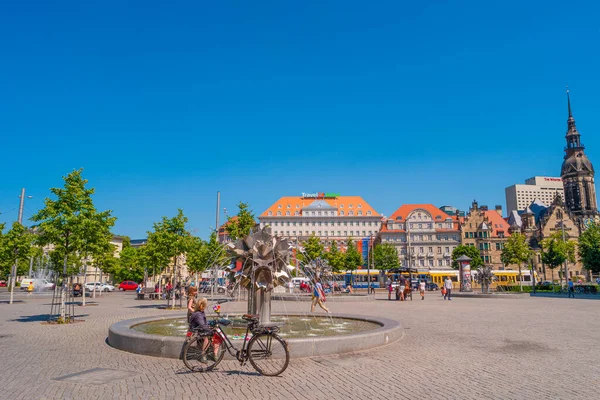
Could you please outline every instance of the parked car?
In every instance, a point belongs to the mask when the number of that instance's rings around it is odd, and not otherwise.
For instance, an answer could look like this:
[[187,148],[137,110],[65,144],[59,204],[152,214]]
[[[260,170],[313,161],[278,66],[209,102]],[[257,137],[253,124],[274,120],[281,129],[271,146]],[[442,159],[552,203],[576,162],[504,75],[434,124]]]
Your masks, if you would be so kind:
[[433,282],[429,282],[427,283],[426,284],[426,290],[428,291],[432,291],[439,290],[439,286],[435,283]]
[[124,281],[120,283],[119,288],[120,291],[135,290],[137,289],[138,285],[138,284],[132,281]]
[[109,284],[107,284],[99,282],[89,282],[85,284],[85,289],[90,292],[94,291],[111,292],[115,290],[115,287]]
[[0,280],[0,287],[5,287],[7,286],[7,282],[4,280]]

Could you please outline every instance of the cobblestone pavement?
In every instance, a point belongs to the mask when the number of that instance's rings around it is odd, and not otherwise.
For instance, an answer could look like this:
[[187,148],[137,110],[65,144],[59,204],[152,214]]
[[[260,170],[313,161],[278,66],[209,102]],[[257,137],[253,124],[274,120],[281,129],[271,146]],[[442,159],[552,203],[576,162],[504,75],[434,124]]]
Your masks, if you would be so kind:
[[[131,354],[111,348],[106,342],[108,326],[123,319],[165,314],[165,310],[156,310],[157,301],[135,301],[133,293],[112,293],[92,300],[96,305],[75,308],[85,322],[64,326],[53,326],[42,323],[49,312],[51,297],[17,293],[16,299],[23,302],[7,305],[8,294],[4,290],[0,295],[0,364],[2,368],[0,399],[154,399],[206,398],[257,399],[303,399],[307,398],[340,399],[543,399],[599,398],[600,390],[600,302],[580,299],[530,298],[483,299],[459,298],[444,302],[437,293],[428,293],[425,301],[399,302],[379,299],[362,303],[327,302],[334,312],[384,316],[402,321],[405,334],[401,341],[377,349],[341,356],[293,359],[282,377],[270,378],[257,375],[250,365],[242,367],[234,361],[223,361],[217,371],[205,374],[188,372],[181,361]],[[303,311],[310,306],[305,302],[273,302],[274,311]],[[223,312],[243,311],[245,305],[241,303],[222,304]]]

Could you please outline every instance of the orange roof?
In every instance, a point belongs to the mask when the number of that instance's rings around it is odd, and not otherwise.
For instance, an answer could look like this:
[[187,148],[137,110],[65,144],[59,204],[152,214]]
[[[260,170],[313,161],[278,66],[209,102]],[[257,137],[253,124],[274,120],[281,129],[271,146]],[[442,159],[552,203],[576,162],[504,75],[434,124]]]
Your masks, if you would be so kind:
[[504,231],[504,236],[510,236],[510,233],[508,232],[509,224],[497,211],[493,210],[485,211],[485,215],[488,219],[489,223],[488,224],[492,230],[492,237],[498,237],[498,231]]
[[[449,218],[455,220],[456,218],[449,215],[444,212],[438,208],[431,204],[404,204],[393,213],[389,218],[394,220],[405,221],[409,214],[418,209],[421,209],[428,212],[432,217],[436,221],[444,221]],[[399,216],[402,219],[398,219]]]
[[[307,198],[300,196],[286,196],[281,198],[264,211],[259,217],[278,216],[277,211],[281,212],[281,216],[302,216],[302,209],[310,205],[314,202],[320,200],[324,201],[335,208],[339,211],[344,211],[344,216],[348,216],[348,211],[353,211],[355,216],[363,217],[368,216],[382,216],[377,212],[360,196],[340,196],[333,198]],[[357,215],[360,210],[363,215]],[[370,210],[371,215],[367,215]],[[268,215],[270,211],[273,215]],[[299,215],[294,214],[298,211]]]

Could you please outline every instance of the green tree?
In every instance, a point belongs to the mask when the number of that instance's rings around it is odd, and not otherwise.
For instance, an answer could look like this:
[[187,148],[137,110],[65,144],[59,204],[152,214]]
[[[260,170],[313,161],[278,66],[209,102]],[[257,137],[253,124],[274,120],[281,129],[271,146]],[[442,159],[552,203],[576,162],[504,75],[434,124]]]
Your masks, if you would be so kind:
[[400,264],[396,247],[388,243],[383,244],[379,244],[374,247],[373,252],[374,265],[380,269],[387,270],[395,268],[399,268]]
[[484,264],[479,251],[475,246],[458,245],[453,251],[452,254],[452,261],[451,266],[455,269],[459,269],[457,259],[464,255],[472,259],[470,265],[472,270],[476,270],[483,266]]
[[304,250],[298,254],[298,259],[304,264],[308,264],[318,259],[319,258],[323,258],[324,254],[324,247],[323,243],[313,233],[309,238],[303,245]]
[[209,267],[209,263],[210,257],[209,251],[208,244],[198,237],[192,237],[190,243],[186,257],[186,261],[189,273],[195,273],[196,275],[195,281],[198,282],[197,274],[203,271]]
[[225,224],[225,229],[231,239],[235,240],[239,238],[247,236],[251,230],[256,224],[255,220],[254,215],[250,209],[248,203],[241,202],[237,205],[238,207],[238,211],[237,215],[233,217],[229,217],[226,226]]
[[[0,258],[5,269],[12,270],[10,286],[11,293],[10,300],[11,305],[13,302],[13,295],[16,276],[24,273],[28,267],[28,258],[32,252],[32,243],[33,239],[32,235],[23,225],[18,222],[14,222],[10,230],[0,236]],[[4,223],[1,227],[4,228]]]
[[361,253],[357,249],[355,244],[352,238],[348,238],[346,242],[345,263],[345,269],[352,271],[356,270],[360,266],[361,266],[363,262]]
[[[95,190],[86,188],[87,180],[82,177],[82,169],[71,171],[64,179],[64,188],[50,188],[51,193],[55,196],[56,200],[45,198],[45,207],[36,213],[31,219],[36,222],[39,233],[37,237],[37,243],[41,246],[53,245],[55,259],[58,254],[63,258],[62,269],[63,280],[61,288],[61,302],[59,310],[59,322],[65,322],[65,306],[67,287],[67,269],[69,258],[73,256],[79,256],[98,244],[97,241],[114,225],[115,218],[111,217],[111,211],[97,212],[94,206],[92,198]],[[98,234],[94,233],[95,228],[99,230]]]
[[596,274],[600,273],[600,225],[593,223],[579,236],[579,244],[578,249],[579,255],[584,267],[589,271]]
[[522,264],[527,262],[529,259],[531,251],[525,235],[520,233],[514,233],[508,238],[501,255],[501,261],[506,265],[518,265],[520,289],[522,292]]
[[345,253],[339,251],[336,241],[334,240],[331,245],[328,251],[324,255],[324,257],[328,262],[334,272],[339,272],[343,270],[345,265]]
[[576,246],[574,241],[563,241],[562,236],[560,232],[556,232],[549,237],[542,240],[540,244],[542,249],[542,260],[547,267],[551,269],[552,273],[552,279],[554,282],[554,269],[563,265],[566,261],[575,262],[575,248]]
[[[178,213],[175,217],[169,218],[163,216],[161,221],[153,224],[154,231],[148,233],[147,252],[153,261],[158,262],[159,272],[168,267],[171,261],[173,262],[172,279],[172,284],[175,286],[177,282],[179,265],[178,260],[180,256],[186,254],[190,241],[190,234],[186,227],[188,220],[184,215],[182,210],[178,208]],[[174,298],[175,294],[173,291],[172,298],[174,308]]]

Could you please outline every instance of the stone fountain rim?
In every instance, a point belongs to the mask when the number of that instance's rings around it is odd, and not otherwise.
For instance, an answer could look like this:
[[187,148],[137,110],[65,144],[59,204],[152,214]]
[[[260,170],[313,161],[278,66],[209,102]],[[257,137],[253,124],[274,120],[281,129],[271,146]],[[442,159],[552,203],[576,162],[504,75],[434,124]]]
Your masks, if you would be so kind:
[[[376,329],[361,332],[325,337],[314,337],[286,339],[292,358],[310,357],[333,354],[340,354],[375,348],[397,341],[403,336],[403,330],[400,322],[382,317],[366,316],[340,313],[324,314],[313,314],[301,312],[291,312],[289,313],[276,313],[272,315],[307,316],[330,317],[365,321],[379,325]],[[169,358],[181,358],[181,352],[185,337],[155,335],[136,331],[130,328],[136,325],[149,322],[171,319],[185,318],[187,314],[167,314],[154,316],[136,318],[120,321],[110,326],[108,334],[108,344],[117,349],[138,354]],[[242,339],[231,341],[237,346],[242,343]],[[229,354],[225,353],[227,359],[231,359]]]

